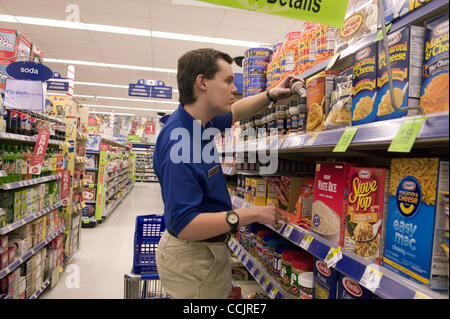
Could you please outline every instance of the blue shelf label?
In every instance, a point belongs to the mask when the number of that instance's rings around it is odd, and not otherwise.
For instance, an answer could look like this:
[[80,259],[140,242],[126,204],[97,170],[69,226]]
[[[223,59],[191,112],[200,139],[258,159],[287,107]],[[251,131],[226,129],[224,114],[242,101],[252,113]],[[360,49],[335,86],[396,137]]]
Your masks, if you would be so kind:
[[129,86],[128,94],[129,96],[146,97],[150,97],[150,92],[151,90],[150,85],[140,84],[134,84],[132,82]]
[[68,92],[69,88],[69,82],[65,81],[58,81],[48,80],[47,82],[46,80],[47,86],[47,90],[55,91],[59,91]]
[[151,86],[151,98],[157,98],[168,99],[172,99],[172,87],[160,86]]

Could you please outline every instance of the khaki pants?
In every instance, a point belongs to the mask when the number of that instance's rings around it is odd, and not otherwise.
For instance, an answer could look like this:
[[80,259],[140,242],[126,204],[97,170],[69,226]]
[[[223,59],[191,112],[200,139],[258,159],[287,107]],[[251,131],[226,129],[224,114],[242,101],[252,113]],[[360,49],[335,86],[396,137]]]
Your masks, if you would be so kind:
[[229,250],[226,244],[222,242],[214,243],[190,241],[181,240],[171,235],[166,230],[162,236],[157,249],[156,256],[156,262],[158,271],[162,286],[171,299],[221,299],[228,298],[231,293],[232,284],[231,273],[231,263]]

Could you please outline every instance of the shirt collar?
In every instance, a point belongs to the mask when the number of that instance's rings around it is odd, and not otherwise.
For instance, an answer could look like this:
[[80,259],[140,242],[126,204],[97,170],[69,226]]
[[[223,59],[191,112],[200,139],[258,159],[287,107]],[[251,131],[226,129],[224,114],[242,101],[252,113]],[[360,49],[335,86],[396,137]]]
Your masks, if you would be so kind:
[[202,134],[204,130],[212,126],[212,122],[210,121],[207,123],[205,128],[202,126],[201,126],[200,122],[194,119],[191,114],[190,114],[185,110],[184,105],[180,103],[178,107],[179,116],[181,121],[186,125],[189,130],[192,130],[194,121],[195,123],[195,125],[200,125],[201,129]]

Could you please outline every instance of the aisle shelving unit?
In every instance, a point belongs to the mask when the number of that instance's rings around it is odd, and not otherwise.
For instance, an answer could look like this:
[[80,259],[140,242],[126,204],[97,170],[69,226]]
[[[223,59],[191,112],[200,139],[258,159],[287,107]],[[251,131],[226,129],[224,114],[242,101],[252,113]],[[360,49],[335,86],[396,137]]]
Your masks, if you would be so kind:
[[[130,155],[129,147],[108,139],[103,138],[99,135],[92,135],[91,138],[98,140],[97,148],[91,148],[87,150],[89,166],[86,170],[90,174],[96,174],[87,179],[84,187],[91,194],[89,199],[84,202],[88,205],[84,209],[84,215],[82,218],[82,227],[87,228],[92,228],[109,216],[130,191],[133,185],[132,177],[134,161]],[[87,144],[93,145],[92,142]]]
[[155,146],[154,144],[133,144],[132,152],[136,157],[136,169],[135,182],[159,182],[153,168],[153,154]]
[[[443,295],[431,290],[427,287],[411,281],[379,265],[369,263],[367,260],[342,248],[342,258],[333,266],[337,271],[349,277],[382,298],[391,299],[447,299],[448,295]],[[278,230],[266,224],[266,226],[294,244],[320,259],[325,260],[330,253],[340,246],[330,242],[314,232],[291,223],[286,223]],[[253,207],[254,205],[245,201],[241,198],[233,196],[232,201],[233,208]]]
[[[251,138],[244,142],[238,141],[229,149],[223,145],[224,137],[216,144],[219,153],[228,157],[233,156],[237,163],[233,165],[222,164],[222,171],[233,186],[232,178],[237,174],[264,177],[259,170],[243,170],[242,160],[271,151],[277,152],[279,158],[313,164],[317,161],[333,160],[354,162],[359,159],[361,163],[376,167],[389,167],[391,158],[426,157],[441,157],[448,158],[449,136],[449,111],[444,112],[407,117],[361,125],[357,126],[355,134],[345,152],[339,152],[334,150],[347,128],[300,134],[291,134],[262,138]],[[333,262],[331,267],[365,287],[378,297],[389,299],[448,299],[448,292],[443,294],[419,283],[413,281],[380,265],[371,263],[367,260],[332,243],[310,230],[292,223],[285,223],[278,230],[266,225],[280,236],[319,259],[326,262],[338,255],[337,261]],[[392,22],[388,35],[410,25],[423,25],[425,21],[448,11],[449,5],[446,0],[434,0]],[[378,40],[377,34],[373,34],[353,46],[348,47],[337,55],[322,62],[298,76],[307,79],[322,71],[334,68],[340,70],[352,65],[352,57],[357,51]],[[409,153],[390,152],[388,148],[405,122],[424,117],[425,119]],[[255,265],[249,253],[233,238],[229,243],[230,247],[255,278]],[[254,205],[239,197],[232,196],[233,208],[250,207]],[[270,277],[263,280],[256,278],[268,294],[272,291],[267,288],[266,279],[273,284],[277,284]],[[287,172],[281,175],[295,175],[295,172]],[[280,104],[286,104],[290,99],[280,101]],[[281,297],[272,293],[271,298]],[[281,174],[273,174],[269,176],[276,176]]]

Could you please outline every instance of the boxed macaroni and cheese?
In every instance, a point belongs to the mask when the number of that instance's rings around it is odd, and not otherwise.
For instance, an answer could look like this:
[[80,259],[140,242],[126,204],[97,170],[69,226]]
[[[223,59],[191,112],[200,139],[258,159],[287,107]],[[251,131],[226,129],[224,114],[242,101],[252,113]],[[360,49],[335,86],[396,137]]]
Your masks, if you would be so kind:
[[445,218],[441,218],[444,212],[436,207],[437,196],[440,191],[448,191],[448,160],[443,160],[436,158],[407,158],[405,159],[393,159],[391,166],[391,180],[389,190],[389,207],[386,225],[386,234],[383,265],[397,273],[431,287],[433,289],[441,289],[443,280],[448,290],[448,279],[440,273],[435,273],[441,269],[446,269],[448,261],[440,257],[440,252],[433,250],[433,243],[439,240],[440,229],[445,227]]
[[375,100],[377,89],[377,77],[378,55],[378,47],[377,43],[374,43],[360,50],[353,55],[353,70],[352,93],[352,125],[356,125],[369,123],[377,121],[376,120],[377,109],[375,107]]
[[386,23],[392,22],[393,20],[401,17],[415,10],[425,4],[432,0],[383,0],[384,10],[384,14]]
[[[419,101],[422,76],[424,38],[425,28],[416,26],[408,26],[387,36],[390,63],[391,65],[395,104],[399,108],[410,106],[419,106]],[[399,111],[395,110],[392,104],[388,75],[386,53],[383,45],[383,41],[378,41],[378,48],[377,93],[375,101],[375,107],[377,110],[377,121],[398,118],[408,115],[414,115],[416,114],[405,110]]]
[[425,114],[449,110],[449,13],[427,21],[425,35],[425,48],[423,66],[422,85],[420,101],[420,105]]

